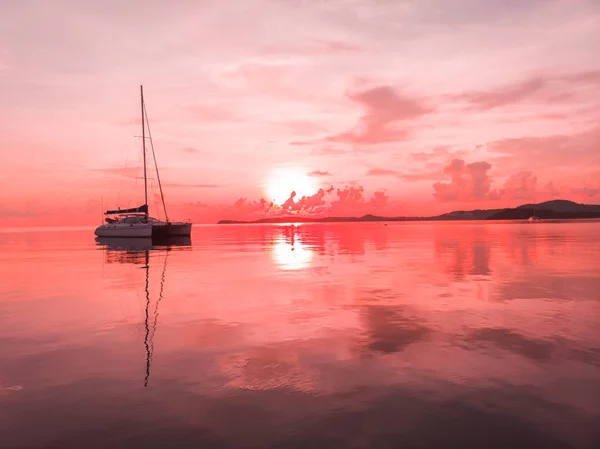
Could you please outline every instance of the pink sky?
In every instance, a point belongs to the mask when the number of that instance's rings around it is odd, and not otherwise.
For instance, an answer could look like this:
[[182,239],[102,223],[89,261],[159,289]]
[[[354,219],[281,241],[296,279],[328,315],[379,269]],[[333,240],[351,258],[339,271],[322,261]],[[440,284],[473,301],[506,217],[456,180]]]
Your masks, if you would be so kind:
[[[99,221],[101,208],[136,206],[143,203],[140,164],[139,85],[144,84],[149,118],[171,218],[210,222],[223,218],[250,218],[279,213],[421,215],[463,209],[513,206],[535,200],[563,198],[600,204],[600,2],[596,0],[479,1],[475,0],[279,0],[144,2],[58,0],[51,2],[26,0],[0,3],[0,225],[93,224]],[[294,197],[271,208],[272,196],[287,198],[284,189],[297,190]],[[150,203],[153,215],[160,216],[153,199]]]

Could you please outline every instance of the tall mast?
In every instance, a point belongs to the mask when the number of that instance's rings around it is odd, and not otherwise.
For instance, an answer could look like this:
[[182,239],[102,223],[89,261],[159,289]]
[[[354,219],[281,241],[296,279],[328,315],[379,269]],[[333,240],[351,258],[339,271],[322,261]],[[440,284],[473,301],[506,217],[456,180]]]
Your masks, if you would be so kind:
[[146,155],[145,127],[145,112],[143,94],[143,87],[144,86],[140,85],[141,101],[142,126],[142,132],[143,154],[144,176],[144,204],[147,205],[148,203],[147,179]]

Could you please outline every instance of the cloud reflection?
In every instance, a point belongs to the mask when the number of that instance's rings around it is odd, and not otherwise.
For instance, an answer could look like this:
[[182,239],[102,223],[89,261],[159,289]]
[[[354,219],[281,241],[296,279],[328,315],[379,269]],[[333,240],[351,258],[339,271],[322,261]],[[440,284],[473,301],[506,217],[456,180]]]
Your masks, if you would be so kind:
[[[122,440],[97,443],[122,448],[139,436],[164,445],[227,447],[300,447],[305,442],[348,448],[358,440],[372,447],[441,447],[446,440],[458,447],[597,447],[600,436],[595,425],[600,410],[596,395],[600,370],[597,223],[575,223],[505,224],[460,223],[352,224],[204,227],[194,237],[194,247],[172,247],[166,268],[166,250],[139,241],[98,246],[102,251],[92,251],[89,233],[25,233],[0,240],[0,272],[6,273],[0,304],[0,341],[0,387],[23,385],[23,391],[0,393],[0,400],[11,416],[5,432],[22,446],[74,447],[106,433]],[[195,438],[205,429],[224,443]],[[145,375],[149,375],[149,388],[143,389]],[[158,304],[164,276],[164,297]]]
[[407,347],[412,344],[424,341],[431,330],[423,324],[420,320],[407,316],[404,307],[384,306],[370,305],[362,308],[361,313],[361,319],[364,323],[365,330],[364,341],[364,346],[366,350],[388,354],[402,351]]

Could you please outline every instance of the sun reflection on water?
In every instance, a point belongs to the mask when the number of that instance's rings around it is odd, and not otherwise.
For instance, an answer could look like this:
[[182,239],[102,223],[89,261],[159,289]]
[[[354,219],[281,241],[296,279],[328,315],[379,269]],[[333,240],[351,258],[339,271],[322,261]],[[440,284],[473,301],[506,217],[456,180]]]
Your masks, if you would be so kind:
[[293,243],[286,242],[283,238],[275,242],[272,253],[273,260],[281,269],[288,270],[295,270],[307,268],[312,260],[313,256],[313,251],[296,239]]

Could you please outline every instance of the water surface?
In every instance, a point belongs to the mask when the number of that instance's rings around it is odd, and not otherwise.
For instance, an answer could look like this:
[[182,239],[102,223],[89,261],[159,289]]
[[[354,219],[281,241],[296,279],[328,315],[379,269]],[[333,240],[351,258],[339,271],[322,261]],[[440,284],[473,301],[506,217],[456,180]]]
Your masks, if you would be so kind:
[[244,226],[194,226],[192,241],[157,247],[146,241],[96,242],[91,230],[13,230],[0,233],[0,448],[66,448],[199,447],[388,448],[482,447],[600,448],[600,222],[512,223],[440,223],[369,223]]

